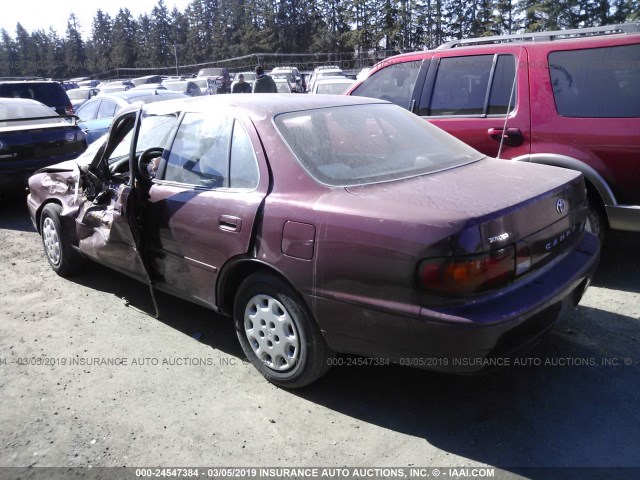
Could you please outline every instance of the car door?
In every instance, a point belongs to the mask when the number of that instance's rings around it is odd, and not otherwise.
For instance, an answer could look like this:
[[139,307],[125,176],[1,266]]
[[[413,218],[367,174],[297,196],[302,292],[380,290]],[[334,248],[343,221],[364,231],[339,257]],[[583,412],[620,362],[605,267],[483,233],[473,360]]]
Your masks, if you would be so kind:
[[145,248],[141,241],[142,234],[139,221],[146,198],[146,192],[132,174],[135,170],[135,163],[141,152],[149,148],[164,146],[177,120],[177,114],[144,116],[140,108],[122,114],[115,119],[104,146],[100,148],[93,161],[83,176],[83,190],[76,225],[80,251],[85,255],[100,263],[147,283],[150,281],[144,256]]
[[269,174],[258,136],[251,122],[221,114],[195,112],[184,115],[168,155],[164,155],[157,178],[153,180],[149,193],[149,209],[145,216],[148,222],[145,230],[154,235],[150,242],[150,259],[155,285],[208,306],[215,306],[215,288],[218,276],[224,264],[233,257],[248,254],[252,247],[259,211],[269,186]]
[[469,54],[468,50],[460,52],[443,50],[435,53],[429,67],[417,107],[414,112],[488,156],[509,158],[530,153],[530,115],[528,94],[517,95],[517,92],[528,92],[527,52],[525,48],[515,47],[501,47],[499,51],[486,51],[476,54]]

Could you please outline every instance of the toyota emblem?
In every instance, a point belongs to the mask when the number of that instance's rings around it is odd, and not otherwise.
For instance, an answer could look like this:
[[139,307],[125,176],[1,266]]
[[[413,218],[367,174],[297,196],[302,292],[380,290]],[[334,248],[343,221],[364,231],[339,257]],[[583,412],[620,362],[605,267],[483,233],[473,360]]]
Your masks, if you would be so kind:
[[564,213],[564,212],[566,208],[566,203],[564,199],[561,198],[557,200],[556,205],[556,209],[559,215],[560,214]]

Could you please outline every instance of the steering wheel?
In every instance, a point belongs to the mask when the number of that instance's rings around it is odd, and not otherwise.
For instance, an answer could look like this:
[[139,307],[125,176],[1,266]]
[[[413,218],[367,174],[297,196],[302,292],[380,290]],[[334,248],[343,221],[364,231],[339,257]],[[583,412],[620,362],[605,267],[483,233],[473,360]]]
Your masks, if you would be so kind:
[[149,171],[149,164],[155,159],[162,156],[164,149],[161,147],[152,147],[142,152],[138,158],[137,169],[135,173],[136,178],[144,185],[150,185],[152,177]]

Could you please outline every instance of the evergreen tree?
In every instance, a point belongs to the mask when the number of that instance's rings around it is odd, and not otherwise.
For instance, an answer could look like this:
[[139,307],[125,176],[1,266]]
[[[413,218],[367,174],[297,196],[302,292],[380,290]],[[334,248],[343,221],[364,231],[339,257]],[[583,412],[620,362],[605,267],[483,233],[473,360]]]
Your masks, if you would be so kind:
[[150,24],[150,31],[148,47],[150,59],[155,68],[172,64],[173,54],[173,46],[170,41],[172,32],[172,29],[168,10],[163,0],[158,0],[158,2],[154,7],[149,18]]
[[108,14],[103,13],[101,9],[98,9],[94,18],[92,28],[92,35],[90,43],[91,49],[87,53],[92,71],[99,72],[110,69],[110,62],[112,46],[112,20]]
[[129,10],[125,8],[119,10],[113,23],[110,42],[111,46],[110,59],[111,66],[116,68],[133,67],[136,62],[136,24]]
[[19,58],[14,41],[5,29],[0,29],[0,76],[14,76],[18,74],[17,67],[17,63]]
[[72,77],[75,76],[86,75],[89,71],[87,67],[87,59],[85,51],[85,46],[80,31],[80,24],[73,12],[69,17],[67,24],[66,38],[64,44],[64,58],[66,65],[66,76]]

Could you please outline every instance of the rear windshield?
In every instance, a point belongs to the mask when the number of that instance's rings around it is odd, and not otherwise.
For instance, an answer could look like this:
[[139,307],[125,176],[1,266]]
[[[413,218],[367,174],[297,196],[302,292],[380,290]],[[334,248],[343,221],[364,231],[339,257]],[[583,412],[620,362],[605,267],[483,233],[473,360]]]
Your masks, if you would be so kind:
[[387,104],[368,104],[333,107],[280,114],[274,120],[276,126],[298,159],[311,176],[321,183],[332,186],[358,185],[393,180],[431,173],[473,162],[483,158],[482,154],[418,117],[395,105]]
[[335,94],[340,95],[345,93],[346,91],[354,82],[341,82],[339,83],[319,83],[317,87],[317,92],[315,93],[322,94]]
[[0,97],[33,99],[50,106],[65,106],[69,103],[67,95],[61,85],[56,83],[14,83],[10,84],[0,84]]
[[72,89],[67,92],[67,94],[70,100],[85,100],[89,98],[89,96],[90,90]]
[[[30,102],[25,102],[25,104],[13,105],[0,104],[0,127],[41,124],[60,123],[66,123],[63,117],[61,117],[49,107],[44,105],[39,105],[27,104]],[[28,120],[36,117],[52,117],[38,120]],[[8,122],[5,120],[15,120],[18,119],[24,119],[24,121],[12,121]]]

